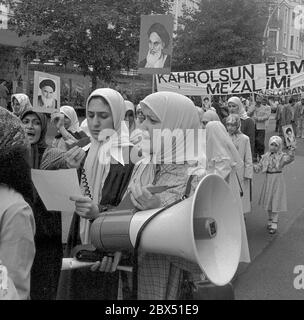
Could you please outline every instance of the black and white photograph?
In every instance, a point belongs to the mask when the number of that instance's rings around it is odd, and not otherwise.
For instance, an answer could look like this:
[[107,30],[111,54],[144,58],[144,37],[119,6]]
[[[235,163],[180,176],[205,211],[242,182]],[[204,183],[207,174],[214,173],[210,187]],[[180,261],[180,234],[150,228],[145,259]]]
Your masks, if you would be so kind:
[[139,52],[139,59],[138,68],[141,73],[170,73],[171,68],[173,41],[172,35],[173,33],[173,15],[153,15],[149,16],[143,15],[141,17],[140,41]]
[[60,102],[60,77],[57,76],[36,71],[34,77],[34,86],[33,105],[34,109],[38,112],[51,113],[55,112],[59,110]]
[[[7,305],[10,317],[14,311],[41,301],[76,301],[78,307],[65,310],[85,313],[88,318],[94,310],[101,319],[137,319],[171,315],[183,319],[206,318],[208,309],[215,315],[219,308],[210,310],[204,301],[218,300],[259,301],[304,300],[304,0],[17,0],[0,0],[0,310],[2,316]],[[251,308],[268,317],[275,317],[273,306],[262,312],[260,308]],[[22,308],[15,308],[3,300],[25,300]],[[82,301],[97,301],[96,306],[82,305]],[[240,311],[231,304],[234,314]]]

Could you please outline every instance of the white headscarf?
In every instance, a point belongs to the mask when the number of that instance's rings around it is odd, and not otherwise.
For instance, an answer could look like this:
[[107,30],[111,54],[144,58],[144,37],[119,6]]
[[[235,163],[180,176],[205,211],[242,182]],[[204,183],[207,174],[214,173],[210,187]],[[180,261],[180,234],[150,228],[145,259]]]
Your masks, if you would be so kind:
[[80,129],[87,134],[87,136],[91,137],[91,134],[88,127],[87,118],[85,118],[80,125]]
[[206,126],[206,142],[207,150],[206,148],[207,158],[207,166],[210,166],[214,162],[220,161],[225,159],[230,161],[232,167],[236,166],[238,167],[242,165],[242,160],[239,154],[223,124],[218,121],[210,121]]
[[[198,161],[201,157],[201,153],[204,152],[202,148],[203,144],[198,142],[198,138],[200,123],[197,110],[193,102],[188,98],[180,94],[171,92],[158,92],[150,95],[140,102],[141,107],[145,106],[154,112],[161,121],[160,130],[153,137],[153,153],[150,165],[143,161],[137,164],[135,169],[136,175],[134,178],[140,177],[139,181],[131,180],[131,185],[140,182],[142,186],[153,182],[155,165],[153,164],[160,163],[172,163],[174,159],[174,155],[177,155],[174,162],[179,163],[185,163],[186,161]],[[176,141],[173,148],[167,148],[165,151],[161,146],[161,130],[167,129],[172,132],[176,129],[181,129],[182,135],[176,135]],[[171,145],[171,136],[164,134],[163,137],[165,145]],[[191,140],[191,135],[194,131],[194,135]],[[186,130],[188,129],[195,129],[193,130]]]
[[220,121],[220,120],[216,112],[216,111],[211,110],[207,110],[203,115],[202,117],[202,121]]
[[122,147],[130,146],[128,130],[124,121],[125,111],[125,104],[123,99],[119,92],[109,88],[96,89],[89,97],[87,101],[86,110],[88,110],[88,102],[94,97],[103,97],[109,105],[112,113],[114,129],[115,133],[107,140],[99,140],[102,139],[101,134],[98,140],[92,138],[91,146],[87,157],[84,166],[94,202],[97,204],[101,201],[101,192],[105,181],[110,169],[111,158],[113,158],[120,163],[124,164],[122,153]]
[[[92,137],[91,146],[85,162],[84,167],[90,190],[94,203],[99,204],[101,200],[103,186],[110,170],[111,159],[113,158],[123,165],[124,163],[122,153],[122,147],[133,145],[129,141],[129,133],[124,121],[125,113],[125,105],[124,100],[120,93],[110,88],[103,88],[101,89],[95,89],[89,97],[86,104],[86,113],[88,110],[88,105],[92,97],[101,97],[105,99],[110,107],[112,113],[114,130],[116,132],[108,139],[103,139],[101,133],[97,141]],[[81,238],[83,243],[88,243],[89,239],[89,222],[85,219],[81,219],[80,232]]]
[[238,105],[239,109],[239,112],[238,113],[240,117],[240,119],[245,120],[248,118],[249,118],[246,112],[243,104],[239,98],[235,96],[230,98],[229,97],[228,103],[229,105],[229,102],[233,103],[237,105]]
[[135,114],[135,108],[134,104],[130,101],[129,100],[125,100],[126,112],[130,110],[134,112]]
[[64,114],[66,116],[71,120],[71,125],[66,129],[73,133],[78,132],[80,131],[79,122],[75,109],[73,107],[65,105],[65,106],[60,107],[60,112]]

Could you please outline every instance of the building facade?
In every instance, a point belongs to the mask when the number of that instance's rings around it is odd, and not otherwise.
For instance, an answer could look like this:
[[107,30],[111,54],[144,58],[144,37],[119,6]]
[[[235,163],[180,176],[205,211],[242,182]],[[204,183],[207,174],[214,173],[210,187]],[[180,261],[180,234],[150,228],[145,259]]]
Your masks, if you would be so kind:
[[265,52],[265,58],[266,62],[277,62],[284,61],[299,60],[304,58],[304,0],[275,0],[269,8],[269,15],[265,30],[266,41]]

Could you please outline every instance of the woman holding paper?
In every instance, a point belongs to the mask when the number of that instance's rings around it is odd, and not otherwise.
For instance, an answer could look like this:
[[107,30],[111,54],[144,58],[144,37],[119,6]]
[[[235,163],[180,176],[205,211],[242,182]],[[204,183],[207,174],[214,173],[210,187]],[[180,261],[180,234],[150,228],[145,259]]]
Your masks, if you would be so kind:
[[[81,186],[87,196],[81,197],[70,197],[74,201],[76,214],[73,218],[68,239],[67,256],[71,255],[72,248],[77,245],[90,243],[89,239],[90,223],[89,219],[93,219],[108,208],[118,206],[126,189],[133,170],[133,164],[128,163],[131,144],[130,145],[127,127],[124,121],[125,113],[125,103],[123,97],[115,90],[108,88],[96,89],[87,100],[86,111],[86,116],[92,142],[83,166]],[[118,283],[118,272],[104,274],[86,269],[61,272],[60,291],[57,299],[117,299]],[[103,272],[111,263],[112,259],[105,257],[101,263]],[[99,266],[98,262],[93,268],[94,270]]]
[[[34,300],[54,300],[56,297],[57,290],[61,267],[61,262],[63,254],[62,249],[62,237],[61,212],[48,212],[35,189],[33,208],[36,225],[36,233],[35,238],[36,250],[36,254],[31,273],[31,298]],[[45,140],[47,129],[47,118],[45,114],[35,112],[30,109],[24,112],[21,117],[31,149],[29,162],[32,169],[63,169],[71,167],[72,160],[78,162],[70,156],[77,152],[76,157],[84,157],[84,153],[79,147],[77,150],[73,149],[66,153],[56,148],[48,148]]]
[[[32,185],[29,166],[27,161],[29,150],[28,142],[21,122],[18,118],[8,111],[0,107],[0,200],[0,259],[7,269],[9,277],[13,282],[8,289],[10,294],[10,288],[15,287],[20,299],[25,300],[30,298],[31,269],[35,254],[35,245],[34,241],[35,227],[35,222],[31,206],[33,198]],[[0,289],[0,301],[2,292]],[[0,276],[3,275],[3,269]]]

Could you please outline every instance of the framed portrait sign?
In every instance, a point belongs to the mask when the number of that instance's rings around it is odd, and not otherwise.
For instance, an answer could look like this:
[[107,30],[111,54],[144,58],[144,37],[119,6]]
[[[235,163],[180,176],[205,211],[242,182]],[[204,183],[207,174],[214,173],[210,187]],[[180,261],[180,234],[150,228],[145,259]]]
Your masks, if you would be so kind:
[[55,111],[59,111],[60,107],[60,77],[53,75],[41,72],[34,71],[34,84],[33,101],[33,105],[34,111],[44,113],[52,113]]
[[173,15],[141,15],[140,40],[139,54],[138,69],[138,73],[145,74],[169,74],[171,71],[172,50],[173,28]]
[[282,130],[284,135],[286,146],[288,147],[294,143],[296,142],[296,140],[292,125],[286,125],[282,127]]

